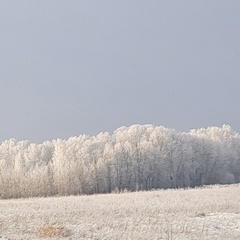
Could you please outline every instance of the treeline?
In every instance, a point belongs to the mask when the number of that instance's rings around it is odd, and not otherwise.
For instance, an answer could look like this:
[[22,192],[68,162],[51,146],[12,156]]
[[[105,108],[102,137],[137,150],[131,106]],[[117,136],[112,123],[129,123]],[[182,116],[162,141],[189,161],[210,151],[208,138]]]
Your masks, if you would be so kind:
[[64,140],[59,139],[36,144],[25,141],[18,142],[14,139],[4,141],[0,146],[0,198],[12,198],[42,196],[106,193],[125,190],[132,191],[165,188],[191,187],[209,184],[223,184],[240,182],[240,135],[232,130],[230,126],[224,125],[220,128],[216,127],[203,128],[184,133],[179,133],[171,129],[150,125],[134,125],[130,127],[122,127],[118,129],[111,135],[107,133],[101,133],[93,137],[82,135]]

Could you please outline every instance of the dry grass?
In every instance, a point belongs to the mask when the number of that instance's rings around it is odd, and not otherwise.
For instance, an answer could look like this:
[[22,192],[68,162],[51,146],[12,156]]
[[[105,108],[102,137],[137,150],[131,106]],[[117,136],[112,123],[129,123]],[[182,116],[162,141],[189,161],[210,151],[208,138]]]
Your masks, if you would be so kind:
[[101,195],[49,198],[22,199],[12,200],[0,200],[0,234],[14,240],[22,239],[26,240],[45,239],[49,239],[54,238],[67,240],[71,239],[76,240],[117,240],[121,239],[132,240],[198,240],[202,239],[207,240],[240,240],[240,185],[231,185],[229,186],[210,186],[206,188],[182,190],[160,190],[156,191]]
[[46,225],[38,229],[36,235],[39,238],[57,238],[66,237],[70,236],[70,231],[65,229],[63,226]]

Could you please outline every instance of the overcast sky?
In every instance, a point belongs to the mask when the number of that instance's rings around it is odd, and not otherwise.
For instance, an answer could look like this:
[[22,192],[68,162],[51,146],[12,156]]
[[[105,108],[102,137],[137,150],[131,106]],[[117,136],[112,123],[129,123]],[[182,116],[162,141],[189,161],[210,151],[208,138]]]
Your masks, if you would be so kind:
[[159,0],[123,0],[119,1],[111,0],[37,0],[0,0],[0,141],[12,138],[36,142],[85,134],[94,135],[103,131],[111,132],[121,126],[129,126],[136,123],[160,125],[180,131],[187,131],[194,128],[228,124],[240,133],[240,1],[204,0],[199,1]]

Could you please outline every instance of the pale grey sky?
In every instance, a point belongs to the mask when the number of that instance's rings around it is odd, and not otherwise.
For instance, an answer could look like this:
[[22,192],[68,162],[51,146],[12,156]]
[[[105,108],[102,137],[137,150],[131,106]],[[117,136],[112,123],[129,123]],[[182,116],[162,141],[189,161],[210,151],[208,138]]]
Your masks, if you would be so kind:
[[123,0],[119,1],[109,0],[37,0],[0,0],[0,142],[12,137],[18,140],[29,140],[33,142],[40,142],[57,138],[66,138],[84,133],[94,135],[102,131],[112,131],[121,126],[128,126],[135,123],[161,125],[181,131],[188,131],[189,129],[216,125],[229,124],[235,131],[240,131],[240,7],[240,1],[204,0],[198,1],[170,0]]

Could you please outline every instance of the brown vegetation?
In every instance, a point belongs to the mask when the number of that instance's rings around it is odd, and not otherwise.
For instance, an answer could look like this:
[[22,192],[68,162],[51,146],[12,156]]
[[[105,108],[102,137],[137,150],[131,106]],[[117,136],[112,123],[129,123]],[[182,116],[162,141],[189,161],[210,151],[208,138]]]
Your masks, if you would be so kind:
[[46,225],[37,230],[36,236],[39,238],[51,238],[68,237],[70,235],[70,231],[66,229],[62,226]]

